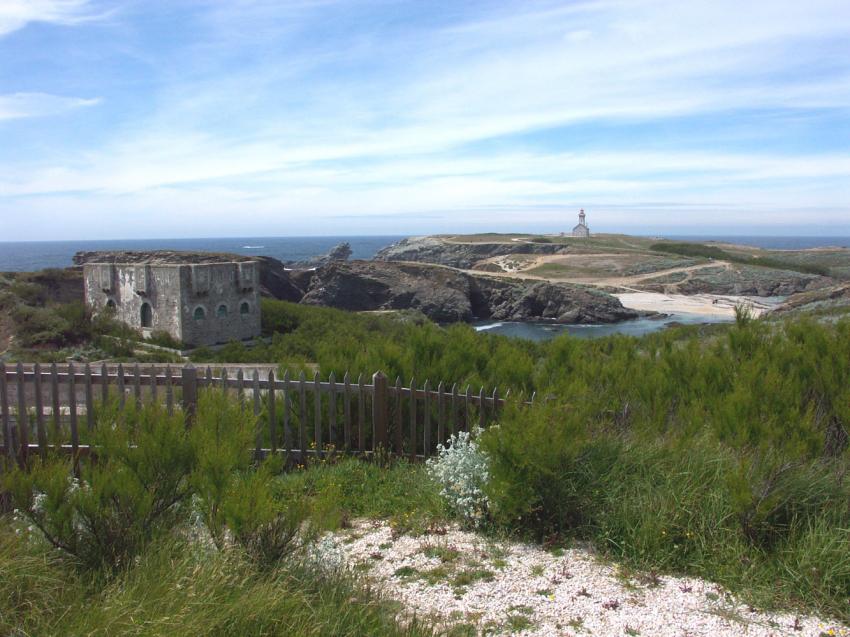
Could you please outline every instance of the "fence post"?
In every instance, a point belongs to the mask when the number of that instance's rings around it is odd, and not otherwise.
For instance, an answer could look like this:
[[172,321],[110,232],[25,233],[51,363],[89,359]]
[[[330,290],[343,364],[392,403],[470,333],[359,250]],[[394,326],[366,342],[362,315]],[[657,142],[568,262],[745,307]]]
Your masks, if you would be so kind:
[[12,443],[12,439],[8,399],[8,395],[6,373],[6,367],[4,363],[0,361],[0,412],[2,415],[2,422],[5,451],[8,456],[14,457],[14,448]]
[[16,378],[17,400],[18,407],[17,412],[17,426],[20,445],[21,464],[26,465],[29,451],[29,415],[26,408],[26,390],[24,369],[22,363],[18,362],[16,368]]
[[182,406],[187,428],[192,425],[195,417],[197,402],[197,369],[190,364],[182,368],[181,373],[182,395]]
[[388,384],[387,377],[380,371],[373,374],[373,389],[372,414],[374,435],[373,446],[373,451],[377,451],[381,446],[385,452],[388,450]]

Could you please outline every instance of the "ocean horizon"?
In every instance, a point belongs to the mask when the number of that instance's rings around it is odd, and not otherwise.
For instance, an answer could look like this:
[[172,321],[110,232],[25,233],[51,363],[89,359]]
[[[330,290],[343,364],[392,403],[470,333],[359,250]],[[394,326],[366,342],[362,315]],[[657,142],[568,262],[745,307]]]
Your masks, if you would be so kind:
[[[49,268],[65,268],[73,265],[72,256],[79,251],[112,250],[136,250],[140,251],[163,250],[226,252],[247,256],[268,256],[284,261],[302,261],[325,254],[336,245],[344,241],[351,244],[353,259],[371,259],[381,249],[409,235],[386,235],[360,236],[340,235],[335,236],[281,237],[240,237],[94,240],[0,242],[0,271],[33,271]],[[769,249],[800,249],[824,247],[850,247],[850,237],[801,236],[657,235],[670,240],[727,242]]]
[[99,240],[53,241],[0,242],[0,271],[34,271],[46,268],[61,268],[73,266],[72,257],[78,251],[114,250],[131,251],[171,250],[188,251],[225,252],[248,256],[268,256],[284,261],[301,261],[326,254],[330,249],[342,242],[348,242],[351,246],[353,259],[370,259],[381,249],[401,239],[406,235],[383,235],[375,236],[277,237],[241,237]]

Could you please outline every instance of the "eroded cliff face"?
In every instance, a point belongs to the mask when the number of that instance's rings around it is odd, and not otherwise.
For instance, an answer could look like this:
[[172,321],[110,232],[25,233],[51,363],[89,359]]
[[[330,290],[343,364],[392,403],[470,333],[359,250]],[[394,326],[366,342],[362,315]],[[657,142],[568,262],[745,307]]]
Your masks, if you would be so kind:
[[381,261],[401,261],[430,263],[449,266],[462,269],[471,269],[479,261],[493,257],[515,254],[550,255],[569,252],[569,247],[562,244],[537,243],[529,241],[521,241],[510,243],[453,243],[434,237],[410,237],[402,240],[381,250],[375,255],[375,259]]
[[637,317],[639,313],[623,307],[619,300],[605,292],[574,285],[473,275],[434,265],[369,261],[354,261],[327,265],[315,271],[302,303],[328,306],[357,311],[415,309],[438,322],[470,321],[480,319],[519,321],[547,320],[562,323],[610,323]]

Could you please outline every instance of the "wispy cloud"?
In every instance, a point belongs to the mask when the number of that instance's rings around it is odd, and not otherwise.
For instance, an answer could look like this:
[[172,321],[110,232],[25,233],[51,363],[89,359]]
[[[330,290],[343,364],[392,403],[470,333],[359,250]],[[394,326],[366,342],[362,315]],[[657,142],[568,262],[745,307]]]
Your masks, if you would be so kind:
[[93,19],[93,15],[90,10],[90,0],[4,0],[0,5],[0,37],[22,28],[31,22],[41,22],[71,25]]
[[22,118],[48,116],[83,107],[94,106],[100,102],[99,98],[84,98],[66,97],[41,93],[16,93],[7,95],[0,95],[0,121]]
[[[0,119],[56,113],[97,102],[46,94],[103,95],[103,120],[88,118],[83,131],[43,131],[15,121],[23,140],[42,150],[5,162],[0,148],[0,210],[40,209],[45,201],[69,206],[81,222],[117,207],[148,213],[148,222],[176,228],[175,210],[200,222],[244,227],[247,222],[280,234],[291,219],[330,219],[350,214],[352,227],[375,215],[435,214],[447,224],[488,217],[497,225],[533,209],[541,225],[560,206],[608,206],[611,220],[628,221],[627,209],[651,209],[675,222],[698,221],[702,204],[713,206],[719,221],[794,219],[794,210],[817,208],[824,223],[850,214],[850,168],[840,140],[850,140],[850,60],[846,55],[850,16],[845,0],[759,1],[583,0],[573,2],[411,3],[386,0],[244,1],[230,3],[176,2],[165,5],[129,4],[102,40],[85,40],[85,25],[67,60],[54,61],[42,93],[24,92],[0,97]],[[84,2],[52,2],[70,11],[63,19],[73,22],[93,12]],[[688,212],[671,215],[673,204]]]

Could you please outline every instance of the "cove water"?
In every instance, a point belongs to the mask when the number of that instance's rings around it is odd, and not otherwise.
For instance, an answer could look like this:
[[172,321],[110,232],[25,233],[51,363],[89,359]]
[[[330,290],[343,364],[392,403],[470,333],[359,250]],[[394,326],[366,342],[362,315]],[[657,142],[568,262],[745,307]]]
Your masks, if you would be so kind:
[[567,325],[543,323],[509,322],[479,322],[474,325],[476,331],[538,341],[549,340],[566,333],[579,338],[598,338],[618,334],[637,337],[664,329],[672,324],[696,324],[734,322],[734,318],[711,315],[687,314],[672,314],[663,318],[637,318],[613,324]]

